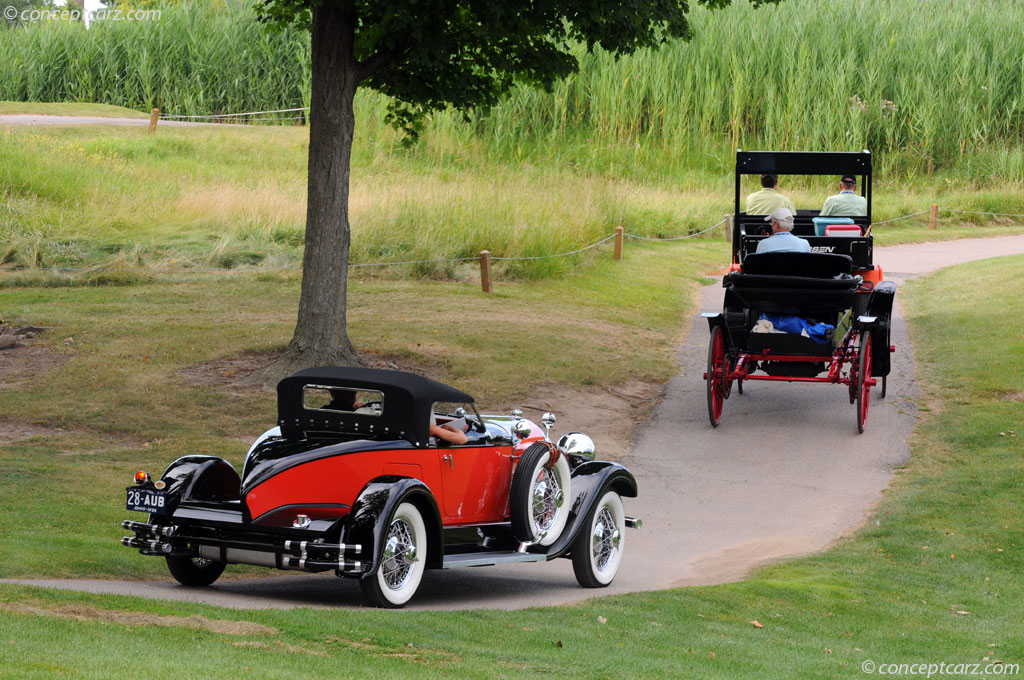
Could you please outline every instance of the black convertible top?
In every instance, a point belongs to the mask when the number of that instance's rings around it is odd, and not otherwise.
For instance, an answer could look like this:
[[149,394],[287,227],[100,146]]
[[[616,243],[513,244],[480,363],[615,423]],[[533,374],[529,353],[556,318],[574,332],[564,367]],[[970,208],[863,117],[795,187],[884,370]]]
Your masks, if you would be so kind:
[[[474,403],[473,397],[462,391],[426,377],[409,372],[355,367],[317,367],[303,370],[281,380],[277,386],[278,400],[278,423],[285,437],[301,437],[316,433],[328,433],[365,435],[369,438],[403,438],[418,447],[428,444],[431,409],[435,402]],[[383,408],[381,414],[337,412],[305,408],[303,404],[303,389],[307,386],[331,387],[378,391],[383,394]]]

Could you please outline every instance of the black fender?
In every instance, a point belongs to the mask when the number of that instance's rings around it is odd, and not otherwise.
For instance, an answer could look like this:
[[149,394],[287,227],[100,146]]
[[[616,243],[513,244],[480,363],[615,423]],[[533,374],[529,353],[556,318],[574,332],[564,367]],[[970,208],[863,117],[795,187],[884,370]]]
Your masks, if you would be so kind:
[[441,518],[435,498],[426,485],[419,479],[389,475],[375,478],[368,483],[359,494],[347,518],[344,540],[345,544],[358,544],[373,550],[369,557],[369,568],[363,575],[363,579],[375,575],[380,565],[381,557],[390,517],[399,504],[408,501],[415,505],[423,517],[428,537],[427,568],[439,568],[443,565],[444,542]]
[[572,470],[570,518],[561,536],[548,550],[549,559],[562,556],[567,552],[583,526],[589,513],[606,491],[613,490],[625,497],[637,497],[638,493],[636,480],[630,471],[621,464],[607,461],[588,461]]
[[[708,322],[710,333],[717,327],[721,329],[726,352],[732,351],[732,349],[745,343],[736,343],[735,338],[745,338],[747,331],[747,312],[741,308],[731,307],[727,304],[725,312],[706,312],[701,314]],[[731,291],[727,291],[726,296],[732,295]]]
[[876,317],[877,321],[872,331],[872,377],[883,377],[889,375],[891,368],[890,348],[891,336],[891,321],[892,311],[897,285],[891,281],[882,281],[873,289],[867,305],[866,314]]
[[240,499],[241,480],[234,467],[224,459],[214,456],[198,455],[180,457],[170,464],[161,477],[166,484],[167,507],[166,511],[169,515],[182,501],[232,501]]
[[705,312],[700,315],[708,321],[709,331],[711,331],[716,327],[721,327],[725,330],[726,326],[725,319],[723,314],[719,312]]

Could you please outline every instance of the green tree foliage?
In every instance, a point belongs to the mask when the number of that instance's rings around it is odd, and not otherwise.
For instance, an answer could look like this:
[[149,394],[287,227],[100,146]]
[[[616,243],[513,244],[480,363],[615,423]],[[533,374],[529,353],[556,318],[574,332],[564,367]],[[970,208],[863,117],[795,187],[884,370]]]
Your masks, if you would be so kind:
[[[311,0],[265,0],[261,3],[263,19],[275,25],[310,25],[313,6],[336,4],[349,13],[355,38],[351,53],[362,69],[360,84],[394,98],[389,106],[392,122],[412,134],[418,133],[423,114],[451,107],[460,110],[484,110],[496,104],[518,81],[549,90],[556,81],[580,70],[575,45],[584,44],[590,53],[598,46],[615,55],[630,54],[643,47],[655,47],[675,38],[689,39],[688,3],[669,0],[635,0],[620,2],[543,0],[539,2],[420,0],[361,0],[334,3]],[[699,0],[711,9],[728,6],[732,0]]]
[[[358,86],[373,88],[391,97],[388,116],[393,124],[415,137],[426,113],[451,107],[463,111],[492,106],[518,82],[550,89],[556,81],[579,70],[575,46],[582,44],[588,53],[599,47],[614,55],[629,54],[642,47],[656,47],[671,39],[689,39],[688,2],[675,0],[435,0],[263,0],[262,15],[270,24],[310,26],[312,69],[306,234],[303,278],[296,331],[283,358],[263,376],[270,379],[307,366],[360,361],[348,340],[346,322],[347,263],[350,243],[348,216],[349,171],[355,118],[353,100]],[[700,0],[712,9],[726,6],[732,0]]]

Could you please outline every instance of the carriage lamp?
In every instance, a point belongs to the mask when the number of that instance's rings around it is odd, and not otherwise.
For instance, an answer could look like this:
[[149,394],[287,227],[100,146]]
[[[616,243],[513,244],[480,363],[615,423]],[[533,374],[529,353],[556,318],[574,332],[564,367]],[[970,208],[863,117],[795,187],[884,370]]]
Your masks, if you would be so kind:
[[554,413],[550,412],[545,412],[542,417],[542,423],[545,428],[545,439],[550,441],[550,428],[554,425],[556,421],[556,417]]
[[149,481],[150,477],[145,471],[140,470],[135,474],[134,478],[136,485],[142,485]]

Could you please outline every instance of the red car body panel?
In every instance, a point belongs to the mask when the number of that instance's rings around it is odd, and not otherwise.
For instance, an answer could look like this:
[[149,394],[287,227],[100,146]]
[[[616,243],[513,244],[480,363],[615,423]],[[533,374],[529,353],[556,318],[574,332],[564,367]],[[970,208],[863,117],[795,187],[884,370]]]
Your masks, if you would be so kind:
[[[450,446],[351,453],[314,460],[283,471],[252,488],[245,496],[245,503],[254,520],[285,506],[331,505],[351,507],[368,480],[384,475],[392,475],[415,478],[425,483],[437,500],[444,525],[475,524],[505,521],[508,516],[508,492],[514,467],[513,462],[531,444],[543,438],[543,432],[534,427],[529,437],[519,442],[515,449],[510,446]],[[337,517],[343,516],[346,510],[337,510]]]

